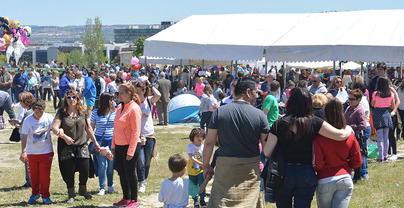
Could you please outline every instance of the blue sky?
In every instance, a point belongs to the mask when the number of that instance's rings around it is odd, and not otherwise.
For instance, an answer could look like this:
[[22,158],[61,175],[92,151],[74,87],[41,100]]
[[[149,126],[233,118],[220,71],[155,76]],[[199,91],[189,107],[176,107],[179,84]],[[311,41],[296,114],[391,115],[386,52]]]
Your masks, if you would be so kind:
[[276,1],[272,0],[201,0],[199,1],[191,0],[91,0],[15,0],[11,3],[7,4],[6,9],[2,9],[0,16],[8,16],[12,19],[16,19],[20,21],[22,25],[55,25],[59,26],[72,25],[84,25],[87,17],[92,17],[99,16],[104,25],[119,24],[155,24],[165,20],[172,21],[178,21],[191,15],[202,14],[254,13],[301,13],[331,11],[344,11],[378,9],[404,9],[404,1],[400,0],[336,0],[332,1],[328,0],[280,0]]

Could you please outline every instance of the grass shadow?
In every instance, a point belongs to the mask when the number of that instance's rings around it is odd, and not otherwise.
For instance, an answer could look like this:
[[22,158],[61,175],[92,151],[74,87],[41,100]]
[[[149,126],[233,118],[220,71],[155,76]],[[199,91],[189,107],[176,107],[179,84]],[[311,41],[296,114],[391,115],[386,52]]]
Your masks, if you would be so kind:
[[1,204],[0,203],[0,207],[18,207],[16,206],[20,207],[24,207],[28,206],[28,203],[26,202],[20,202],[18,203],[19,202],[15,203]]
[[26,189],[30,189],[32,187],[17,186],[13,186],[15,187],[1,188],[0,187],[0,192],[8,192],[13,191]]

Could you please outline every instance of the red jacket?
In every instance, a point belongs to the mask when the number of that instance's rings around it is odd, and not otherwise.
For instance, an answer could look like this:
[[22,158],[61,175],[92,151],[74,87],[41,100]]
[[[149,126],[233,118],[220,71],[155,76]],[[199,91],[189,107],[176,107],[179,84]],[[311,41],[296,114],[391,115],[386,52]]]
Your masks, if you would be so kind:
[[314,163],[314,168],[317,172],[318,179],[326,178],[328,177],[346,174],[351,174],[351,170],[358,168],[362,165],[362,159],[358,142],[353,134],[351,134],[346,141],[337,141],[318,135],[314,138],[314,145],[313,149],[314,153],[313,157]]

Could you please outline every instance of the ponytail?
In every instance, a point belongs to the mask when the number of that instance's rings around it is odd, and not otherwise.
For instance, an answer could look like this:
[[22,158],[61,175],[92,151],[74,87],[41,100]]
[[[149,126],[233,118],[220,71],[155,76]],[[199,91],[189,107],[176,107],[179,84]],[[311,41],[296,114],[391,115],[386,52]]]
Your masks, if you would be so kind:
[[128,83],[124,83],[126,84],[122,84],[118,87],[121,88],[123,88],[128,94],[132,95],[132,100],[138,104],[139,106],[141,103],[141,102],[136,92],[135,93],[135,88],[132,84]]

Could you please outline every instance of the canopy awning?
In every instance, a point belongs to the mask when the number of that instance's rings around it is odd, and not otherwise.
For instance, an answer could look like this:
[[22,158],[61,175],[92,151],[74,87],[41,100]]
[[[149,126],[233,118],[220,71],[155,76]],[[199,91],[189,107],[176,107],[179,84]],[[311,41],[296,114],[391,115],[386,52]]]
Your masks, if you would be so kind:
[[295,14],[240,14],[218,15],[199,15],[191,16],[149,38],[145,42],[144,55],[148,56],[166,58],[208,60],[240,60],[255,61],[260,60],[265,54],[266,60],[279,62],[320,61],[342,60],[353,61],[374,61],[399,62],[403,60],[404,54],[404,10],[370,10],[364,11]]
[[230,15],[199,15],[191,16],[166,29],[147,39],[144,44],[144,55],[155,57],[200,60],[225,60],[229,61],[234,60],[254,61],[261,60],[263,56],[264,47],[284,36],[284,32],[288,30],[303,19],[310,14],[232,14]]

